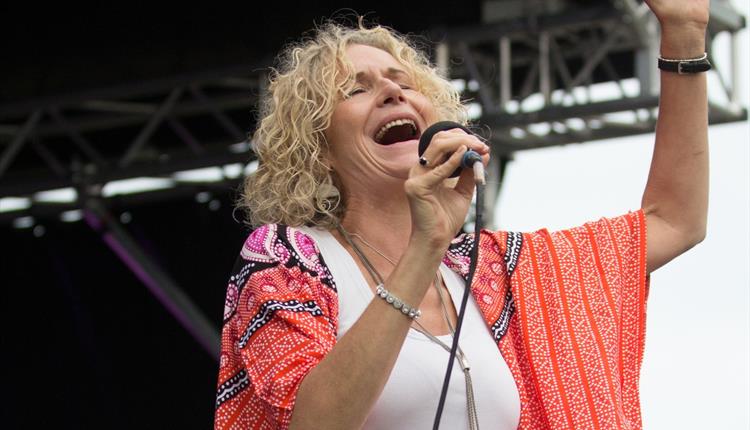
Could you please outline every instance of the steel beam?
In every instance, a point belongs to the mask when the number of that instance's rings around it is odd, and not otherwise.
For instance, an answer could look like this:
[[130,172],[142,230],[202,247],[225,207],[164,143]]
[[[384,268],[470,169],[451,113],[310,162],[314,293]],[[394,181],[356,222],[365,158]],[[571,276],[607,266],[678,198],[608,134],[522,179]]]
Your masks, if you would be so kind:
[[46,164],[55,175],[62,178],[67,178],[70,174],[68,170],[53,153],[42,144],[38,139],[34,139],[31,143],[31,147]]
[[[601,140],[649,133],[653,133],[655,129],[655,120],[648,123],[621,124],[609,123],[603,123],[601,128],[595,129],[591,128],[571,131],[567,133],[552,133],[542,136],[536,136],[530,133],[525,137],[521,139],[512,136],[506,127],[492,129],[491,145],[494,153],[502,155],[524,150],[535,149]],[[722,124],[747,120],[748,116],[747,110],[743,109],[738,113],[714,104],[709,104],[709,120],[711,124]]]
[[511,114],[497,114],[483,115],[480,122],[494,128],[507,128],[513,126],[521,126],[535,123],[565,120],[571,118],[585,118],[608,113],[658,107],[658,96],[622,99],[569,106],[550,106],[537,111],[529,112],[522,112]]
[[[450,79],[474,79],[480,86],[463,97],[477,97],[481,103],[483,115],[479,120],[492,127],[505,143],[504,150],[536,147],[539,143],[532,124],[541,123],[556,127],[560,135],[550,134],[549,141],[561,144],[590,138],[641,133],[653,126],[652,114],[658,103],[658,73],[655,62],[658,51],[655,20],[636,0],[614,0],[583,8],[574,2],[560,2],[555,12],[529,15],[529,19],[515,19],[449,30],[434,51],[441,71]],[[38,139],[37,151],[44,160],[71,140],[94,164],[89,164],[101,182],[138,176],[171,175],[174,171],[249,161],[251,154],[236,154],[228,150],[230,145],[246,138],[244,132],[232,120],[233,112],[251,110],[253,94],[263,90],[267,82],[260,67],[239,67],[226,70],[81,93],[71,96],[0,106],[0,149],[4,152],[0,159],[0,196],[70,186],[71,181],[55,176],[68,167],[57,161],[42,169],[14,168],[15,154],[23,147],[22,134],[31,107],[50,114],[37,119],[32,135]],[[744,119],[747,113],[739,104],[736,42],[734,42],[731,68],[722,81],[730,104],[723,109],[711,106],[711,123]],[[119,143],[86,134],[134,126],[143,127],[115,169],[105,167],[117,163],[118,155],[111,145]],[[593,103],[590,96],[595,82],[615,82],[620,90],[619,99]],[[630,78],[628,66],[620,63],[627,54],[632,56],[641,95],[629,99],[621,78]],[[572,118],[584,118],[584,125],[594,119],[610,130],[561,131],[554,123],[563,123]],[[744,19],[719,14],[711,30],[744,28]],[[635,111],[635,123],[627,125],[607,123],[604,113]],[[171,128],[182,143],[151,142],[155,129]],[[207,136],[198,133],[205,119],[217,120],[225,132]],[[635,31],[617,33],[613,28],[630,29],[637,25],[649,32],[647,47],[641,46]],[[177,104],[174,93],[181,88],[188,88],[194,96]],[[529,106],[528,96],[541,96],[541,106]],[[143,154],[140,149],[152,143],[159,151]],[[712,4],[729,12],[726,1],[715,0]],[[513,129],[513,136],[526,135],[520,139],[503,135]],[[160,107],[153,101],[159,98],[165,100]],[[570,107],[568,94],[572,94],[574,105]],[[147,159],[135,161],[139,155],[147,155]],[[451,62],[451,53],[457,61]]]
[[574,87],[579,85],[590,77],[596,67],[605,57],[616,40],[623,28],[617,25],[615,28],[611,29],[605,41],[597,46],[596,50],[588,56],[583,66],[572,80],[570,85]]
[[[170,175],[175,172],[238,163],[247,164],[252,158],[252,154],[246,153],[233,153],[223,148],[211,147],[198,157],[188,152],[173,154],[167,162],[159,163],[142,163],[130,165],[126,168],[114,168],[98,171],[91,176],[91,180],[95,183],[103,184],[110,181],[139,177],[158,177]],[[27,171],[9,176],[0,181],[0,197],[28,195],[40,191],[73,186],[73,179],[69,177],[62,178],[55,175],[51,175],[48,169],[39,169],[35,171]]]
[[512,90],[511,81],[512,77],[511,56],[511,42],[509,37],[501,37],[499,44],[499,59],[500,81],[500,92],[499,97],[501,110],[505,111],[507,104],[512,99]]
[[550,39],[552,38],[549,32],[543,31],[539,34],[538,46],[539,50],[539,88],[544,100],[545,104],[549,105],[551,100],[552,84],[552,76],[550,62]]
[[26,142],[42,116],[42,110],[37,110],[29,116],[22,127],[18,131],[13,140],[0,157],[0,177],[3,175],[22,148]]
[[737,11],[728,0],[714,0],[710,2],[710,13],[709,30],[715,33],[724,31],[732,33],[737,33],[746,27],[746,21],[745,16]]
[[[232,179],[227,179],[217,182],[194,183],[196,182],[177,183],[175,187],[139,193],[118,195],[106,198],[107,205],[120,208],[132,208],[144,205],[153,205],[176,200],[193,199],[198,192],[208,192],[214,196],[222,196],[229,197],[231,201],[236,197],[234,193],[242,184],[243,177]],[[78,202],[34,202],[29,208],[6,212],[0,212],[0,224],[9,225],[15,219],[26,216],[31,216],[37,219],[50,219],[57,218],[62,212],[81,209]]]
[[214,360],[219,361],[220,338],[218,330],[171,277],[157,264],[153,262],[130,235],[114,218],[105,207],[101,200],[93,196],[86,196],[82,203],[85,221],[101,238],[104,242],[149,290],[155,297],[167,310],[192,336]]
[[438,74],[446,79],[450,77],[450,65],[449,48],[446,43],[438,43],[435,50],[435,61],[437,68]]
[[187,146],[192,152],[192,153],[197,155],[205,153],[205,150],[203,146],[191,132],[179,121],[171,114],[167,119],[167,123],[175,133]]
[[471,45],[487,42],[494,42],[505,36],[516,36],[526,34],[535,34],[541,31],[555,32],[567,28],[587,28],[596,23],[620,19],[620,13],[608,4],[601,5],[584,9],[575,9],[556,15],[539,15],[532,24],[529,20],[516,19],[484,24],[455,28],[443,33],[433,35],[444,37],[446,42],[451,43],[463,42]]
[[173,89],[161,105],[131,144],[130,146],[118,163],[119,167],[123,168],[128,166],[139,154],[139,152],[156,130],[159,124],[170,114],[181,95],[183,91],[183,87],[179,87]]
[[0,118],[24,116],[48,106],[57,106],[61,109],[80,106],[85,103],[94,100],[129,100],[163,95],[178,87],[183,87],[196,82],[206,84],[215,81],[222,82],[230,77],[246,77],[258,74],[274,62],[270,56],[251,65],[241,65],[215,70],[178,75],[170,78],[152,80],[84,91],[66,95],[45,97],[17,102],[0,104]]
[[62,128],[65,133],[83,153],[87,155],[91,160],[101,168],[105,166],[106,162],[99,152],[86,139],[66,120],[57,107],[53,106],[47,110],[55,123]]
[[198,85],[193,84],[188,87],[190,92],[196,100],[207,108],[210,113],[217,121],[229,134],[236,141],[240,141],[245,139],[245,135],[234,122],[225,115],[203,92]]
[[626,21],[633,30],[635,34],[640,46],[644,47],[648,45],[651,39],[651,35],[646,22],[644,22],[647,16],[650,12],[647,3],[640,3],[635,0],[614,0],[615,7],[621,10],[625,13]]
[[[86,115],[76,119],[68,120],[69,125],[80,133],[106,130],[142,124],[149,120],[149,115],[128,113],[130,114],[120,113],[119,114],[95,115]],[[225,111],[236,109],[250,110],[253,100],[247,93],[220,96],[213,99],[214,106]],[[182,117],[200,115],[208,113],[207,107],[196,101],[185,101],[174,107],[170,114],[176,117]],[[35,134],[43,138],[60,136],[66,134],[66,128],[54,123],[38,124]],[[5,124],[0,127],[0,136],[15,136],[21,127]]]

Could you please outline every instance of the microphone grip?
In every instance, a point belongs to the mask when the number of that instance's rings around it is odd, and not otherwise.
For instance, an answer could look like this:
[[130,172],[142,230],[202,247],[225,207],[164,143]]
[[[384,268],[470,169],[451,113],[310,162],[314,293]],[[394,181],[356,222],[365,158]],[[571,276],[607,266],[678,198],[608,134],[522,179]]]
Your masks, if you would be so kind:
[[484,185],[485,183],[484,165],[483,165],[481,156],[476,152],[472,150],[469,150],[462,156],[461,165],[463,168],[472,169],[474,173],[474,180],[476,184]]
[[476,152],[470,149],[462,156],[461,166],[465,168],[472,168],[474,164],[478,162],[482,164],[482,159],[480,155]]

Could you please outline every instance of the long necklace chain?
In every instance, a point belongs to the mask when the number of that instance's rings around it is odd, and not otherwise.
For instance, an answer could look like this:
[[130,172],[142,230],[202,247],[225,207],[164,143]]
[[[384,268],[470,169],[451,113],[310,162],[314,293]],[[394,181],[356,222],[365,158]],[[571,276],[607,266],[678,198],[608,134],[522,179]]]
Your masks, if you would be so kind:
[[[456,332],[450,320],[445,300],[441,286],[444,284],[439,270],[437,270],[434,286],[438,294],[442,309],[444,318],[452,335]],[[355,237],[370,249],[389,262],[392,266],[396,267],[396,262],[367,241],[360,235],[356,233],[350,233],[345,231],[341,232],[347,234],[351,237]],[[420,331],[428,337],[441,344],[447,346],[420,324],[418,320],[414,320],[418,327],[414,328]],[[463,352],[459,346],[459,359],[463,361],[462,367],[468,367]]]
[[396,267],[396,262],[391,258],[390,258],[376,248],[367,241],[360,235],[356,233],[350,233],[345,230],[341,226],[342,234],[343,232],[346,238],[346,234],[351,237],[355,237],[358,239],[369,248],[387,261],[393,266]]
[[[450,320],[447,309],[445,298],[444,298],[441,286],[443,283],[441,273],[437,270],[434,285],[439,297],[444,318],[452,335],[455,331],[455,330]],[[342,233],[351,237],[355,237],[369,248],[387,261],[393,266],[396,267],[396,262],[367,241],[360,235],[356,233],[349,233],[341,227]],[[438,339],[420,324],[418,320],[413,320],[420,328],[414,328],[419,330],[429,337],[434,338],[439,343],[443,344],[443,342]],[[462,356],[463,355],[463,351],[458,350]],[[382,276],[381,279],[377,281],[382,283]]]
[[[395,261],[387,256],[367,241],[360,235],[356,233],[349,233],[338,223],[337,228],[347,242],[360,258],[375,282],[382,284],[384,282],[382,276],[377,271],[361,250],[350,237],[355,237],[368,247],[395,267],[396,265]],[[470,373],[470,368],[465,355],[459,345],[457,353],[458,360],[465,377],[465,381],[467,398],[467,410],[469,421],[470,430],[478,430],[479,426],[474,394],[473,385]],[[450,320],[447,309],[441,286],[443,283],[442,277],[439,270],[436,273],[434,285],[440,300],[444,318],[449,328],[451,334],[455,336],[455,330]],[[450,353],[451,348],[431,333],[415,319],[414,321],[418,327],[413,327],[418,331]]]

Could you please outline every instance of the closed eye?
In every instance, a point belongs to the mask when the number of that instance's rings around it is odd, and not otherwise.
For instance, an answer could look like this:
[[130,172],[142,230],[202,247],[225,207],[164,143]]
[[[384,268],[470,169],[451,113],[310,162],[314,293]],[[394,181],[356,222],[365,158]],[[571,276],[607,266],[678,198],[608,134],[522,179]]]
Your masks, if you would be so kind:
[[347,94],[347,97],[351,97],[358,94],[366,92],[366,90],[365,89],[361,87],[356,87],[358,88],[355,88]]

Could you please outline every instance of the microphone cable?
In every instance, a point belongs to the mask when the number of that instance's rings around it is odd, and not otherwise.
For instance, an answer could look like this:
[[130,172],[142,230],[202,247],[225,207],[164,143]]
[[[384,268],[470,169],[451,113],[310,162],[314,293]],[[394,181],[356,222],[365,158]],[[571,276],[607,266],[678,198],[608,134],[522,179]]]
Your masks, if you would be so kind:
[[[470,253],[470,266],[462,299],[459,312],[457,318],[457,322],[445,375],[444,381],[442,386],[440,398],[433,425],[433,430],[438,430],[446,398],[455,359],[457,351],[459,338],[471,288],[472,283],[478,260],[478,256],[480,233],[483,223],[484,189],[485,188],[483,167],[481,162],[473,164],[482,166],[474,169],[476,184],[474,243]],[[480,181],[479,177],[480,171],[482,176]]]
[[[474,151],[469,150],[464,155],[461,162],[462,166],[457,168],[450,177],[456,177],[460,175],[463,168],[472,168],[476,187],[474,245],[470,252],[470,266],[465,288],[457,318],[457,322],[443,384],[432,430],[438,430],[446,398],[457,350],[460,335],[473,279],[477,264],[480,233],[483,221],[485,174],[481,156]],[[475,134],[462,124],[450,121],[442,121],[431,125],[422,134],[419,141],[418,154],[421,158],[435,134],[441,131],[457,128],[463,130],[469,134]]]

